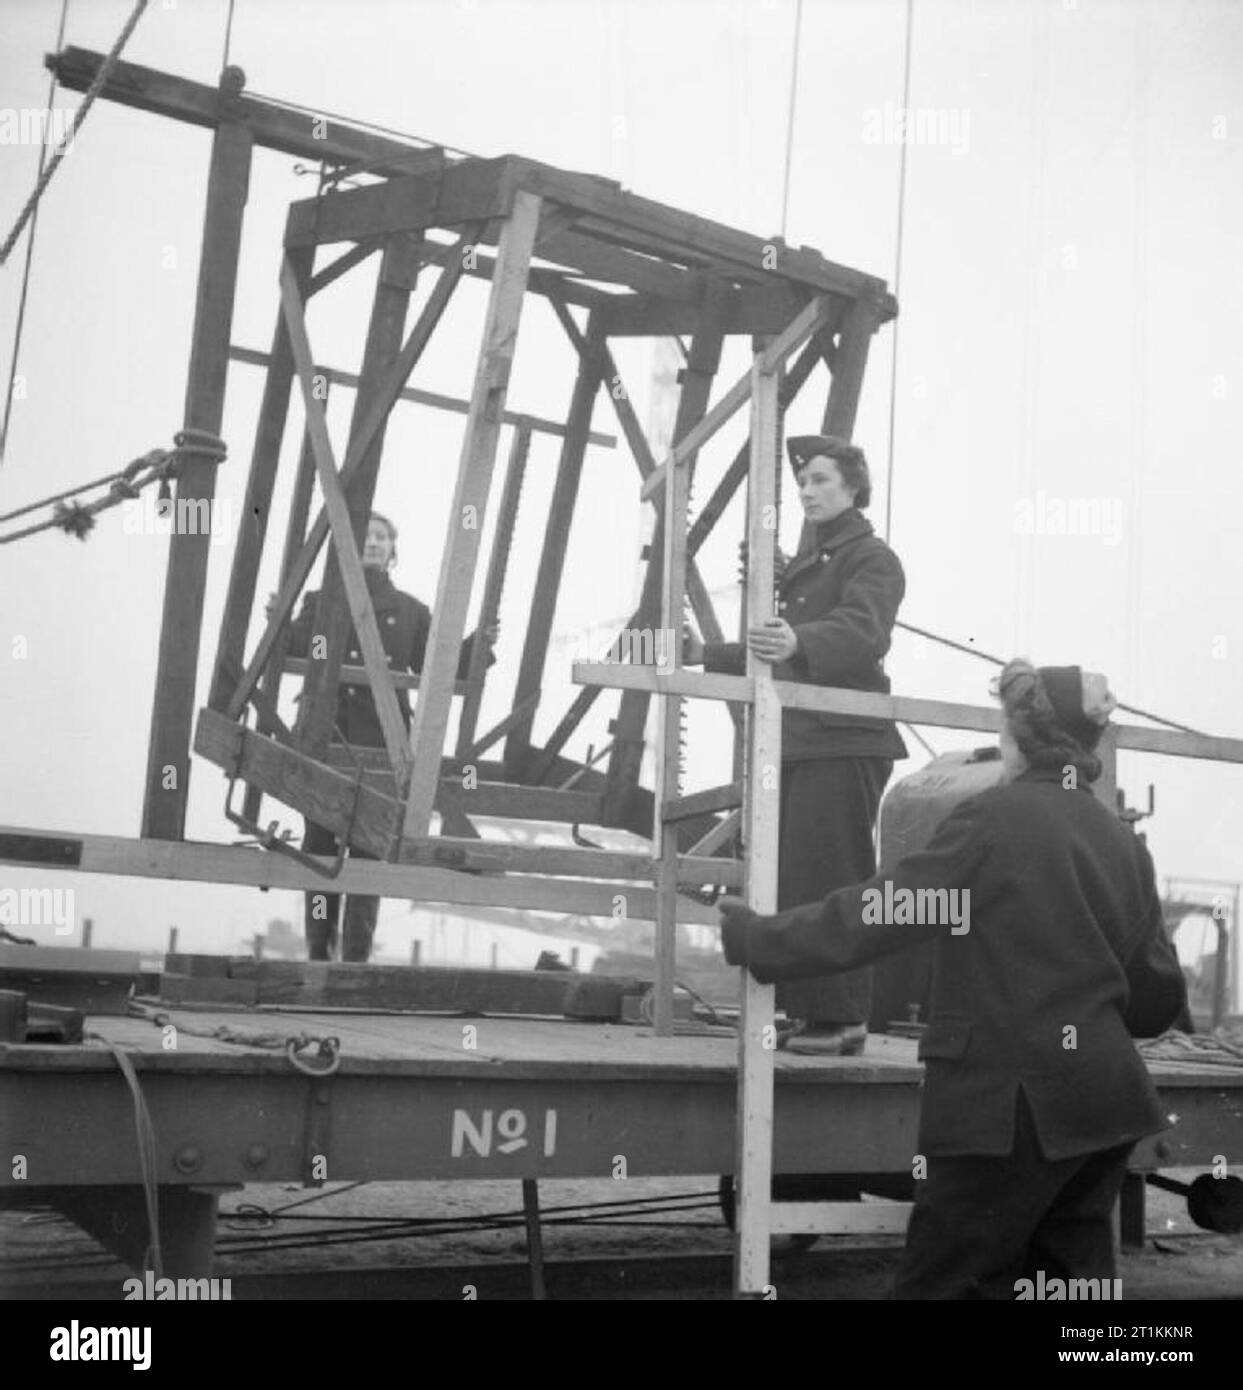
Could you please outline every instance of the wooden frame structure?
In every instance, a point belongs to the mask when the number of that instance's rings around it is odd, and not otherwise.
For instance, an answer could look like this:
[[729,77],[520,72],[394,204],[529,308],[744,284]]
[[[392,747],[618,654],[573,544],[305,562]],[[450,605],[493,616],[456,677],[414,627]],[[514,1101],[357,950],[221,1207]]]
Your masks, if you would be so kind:
[[[195,430],[219,431],[229,361],[259,364],[267,371],[207,705],[196,714],[195,684],[208,553],[201,536],[172,537],[140,842],[75,854],[140,871],[319,886],[324,865],[265,855],[271,866],[257,873],[252,852],[184,843],[191,747],[247,788],[240,823],[256,826],[265,793],[396,867],[401,894],[421,897],[435,878],[437,901],[479,901],[479,873],[490,876],[488,900],[592,912],[624,895],[627,913],[656,915],[660,888],[680,888],[741,886],[744,871],[731,850],[741,792],[737,783],[676,799],[655,822],[657,795],[639,784],[650,694],[622,689],[607,768],[583,765],[562,752],[600,691],[582,691],[541,748],[531,738],[577,492],[595,401],[603,385],[642,480],[661,476],[618,373],[609,342],[623,335],[689,335],[676,432],[681,479],[740,391],[708,408],[726,337],[775,334],[775,367],[801,348],[779,386],[783,408],[822,361],[834,369],[825,423],[849,430],[870,335],[897,310],[882,281],[822,258],[642,199],[608,181],[515,158],[461,159],[246,95],[241,71],[228,68],[216,89],[122,61],[103,86],[102,97],[214,131],[185,420]],[[467,414],[452,517],[471,509],[477,527],[451,526],[442,561],[423,675],[394,678],[384,660],[358,557],[390,409],[403,395]],[[477,730],[482,670],[454,680],[502,426],[515,424],[501,511],[512,520],[533,431],[558,432],[561,450],[510,715],[480,737]],[[279,314],[268,353],[230,343],[231,311],[254,148],[304,155],[376,182],[295,202],[287,219]],[[522,309],[532,294],[549,302],[579,361],[564,425],[506,411],[506,391]],[[469,400],[431,396],[406,384],[464,277],[491,283],[486,323]],[[708,639],[724,636],[693,557],[749,470],[744,446],[685,537],[675,602],[661,544],[650,549],[642,601],[627,628],[646,630],[687,599]],[[379,264],[370,322],[357,375],[318,368],[306,329],[306,304],[316,292],[368,264]],[[623,827],[660,842],[660,857],[508,846],[502,878],[495,845],[480,843],[472,813]],[[305,404],[305,435],[287,521],[275,611],[253,651],[246,647],[294,381]],[[371,684],[384,733],[384,751],[347,749],[331,740],[340,680]],[[289,661],[286,620],[324,543],[330,547],[315,630],[325,638],[322,659]],[[324,383],[357,391],[344,459],[335,458],[325,421]],[[81,90],[97,75],[101,55],[70,48],[47,59],[62,85]],[[481,624],[494,617],[507,565],[510,526],[499,525],[484,584]],[[657,1027],[672,1030],[673,936],[660,933]],[[286,729],[276,713],[280,680],[290,669],[306,678],[297,729]],[[178,479],[178,497],[212,500],[215,465],[193,462]],[[409,739],[397,713],[396,685],[420,689]],[[420,275],[437,280],[408,335],[404,323]],[[338,885],[379,881],[382,868],[346,862]],[[675,906],[683,921],[714,921],[703,902],[682,894]],[[350,623],[361,637],[363,668],[343,665]],[[457,748],[445,748],[452,702],[463,698]],[[309,514],[316,479],[326,500],[319,517]],[[460,773],[470,763],[480,782],[464,794]],[[669,499],[652,483],[657,525]],[[320,248],[343,243],[345,249],[321,266]],[[434,809],[445,834],[428,835]]]
[[[260,796],[270,794],[381,862],[347,861],[335,886],[454,903],[482,902],[598,913],[623,892],[630,912],[656,921],[656,1033],[671,1034],[677,921],[714,921],[716,914],[678,891],[695,883],[743,888],[756,911],[776,910],[777,778],[758,775],[780,764],[782,707],[882,716],[935,726],[997,730],[996,710],[784,684],[753,658],[746,677],[697,674],[610,662],[574,665],[582,691],[541,749],[531,736],[594,403],[604,384],[658,522],[634,627],[680,631],[688,602],[707,641],[724,637],[693,557],[745,477],[751,574],[745,611],[752,622],[770,616],[775,535],[772,525],[783,411],[822,361],[832,374],[822,428],[850,437],[872,335],[897,309],[882,280],[641,198],[608,181],[512,157],[461,160],[244,95],[242,73],[228,68],[218,90],[120,62],[100,95],[214,130],[204,240],[185,415],[188,428],[219,432],[229,358],[262,362],[267,373],[210,692],[198,718],[193,750],[247,786],[244,820],[257,824]],[[490,281],[489,303],[469,401],[451,518],[474,517],[475,525],[449,524],[424,669],[410,737],[406,737],[363,575],[359,549],[380,466],[386,419],[465,275]],[[481,737],[476,732],[482,669],[455,680],[523,308],[531,293],[549,302],[578,356],[555,484],[510,715]],[[171,547],[140,841],[0,829],[0,860],[301,888],[323,884],[324,863],[183,841],[208,538],[175,535]],[[278,317],[269,354],[248,354],[230,343],[232,306],[252,151],[257,144],[363,171],[378,182],[294,203],[286,224]],[[769,1213],[773,1100],[773,991],[746,975],[739,1042],[737,1290],[764,1296],[770,1231],[818,1229],[815,1209]],[[359,375],[332,379],[357,390],[345,458],[335,458],[304,314],[311,295],[377,255],[379,270]],[[671,453],[657,463],[621,384],[609,340],[630,335],[690,335]],[[680,794],[675,743],[683,699],[726,699],[744,733],[741,779],[696,795]],[[257,647],[245,650],[294,380],[305,404],[305,438],[284,539],[280,591]],[[626,827],[653,839],[652,855],[505,846],[480,841],[471,814],[497,814]],[[297,729],[286,729],[275,710],[291,612],[321,549],[331,542],[316,624],[325,652],[296,668],[306,679]],[[1111,733],[1103,791],[1111,800],[1117,747],[1243,762],[1243,741],[1123,727]],[[744,404],[750,407],[750,435],[692,526],[686,510],[697,453]],[[370,683],[385,738],[382,752],[337,748],[330,737],[340,680]],[[561,750],[603,689],[621,691],[607,771],[567,760]],[[753,339],[751,369],[710,405],[725,338],[742,333]],[[535,421],[518,415],[501,510],[512,521]],[[495,616],[508,555],[509,526],[500,525],[484,586],[483,623]],[[48,60],[63,86],[85,88],[101,56],[71,49]],[[657,696],[657,782],[650,794],[638,785],[646,718]],[[178,498],[212,499],[215,464],[195,461],[178,478]],[[419,275],[438,279],[408,335],[404,325]],[[445,746],[455,694],[466,699],[454,756]],[[363,669],[343,666],[351,622],[361,638]],[[317,269],[319,248],[344,242],[346,249]],[[459,779],[467,763],[480,775],[468,798]],[[326,504],[308,527],[315,478]],[[746,861],[725,856],[741,828]],[[428,834],[434,809],[446,834]],[[503,739],[501,760],[482,760]]]

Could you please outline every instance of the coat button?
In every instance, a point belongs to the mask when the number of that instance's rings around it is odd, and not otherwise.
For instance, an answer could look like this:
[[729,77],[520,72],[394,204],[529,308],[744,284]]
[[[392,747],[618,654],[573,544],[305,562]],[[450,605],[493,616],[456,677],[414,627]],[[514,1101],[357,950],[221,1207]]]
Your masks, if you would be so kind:
[[779,612],[784,612],[788,606],[786,601],[780,601],[777,606]]
[[389,615],[386,620],[388,625],[394,625],[396,620],[394,616]]

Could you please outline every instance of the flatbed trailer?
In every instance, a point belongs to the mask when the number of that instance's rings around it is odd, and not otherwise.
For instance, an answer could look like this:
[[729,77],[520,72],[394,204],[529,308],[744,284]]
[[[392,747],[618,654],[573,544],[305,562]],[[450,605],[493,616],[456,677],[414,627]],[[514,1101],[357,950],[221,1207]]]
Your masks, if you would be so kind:
[[[726,1033],[657,1038],[649,1028],[557,1020],[367,1013],[180,1009],[149,1018],[93,1016],[84,1044],[0,1045],[0,1151],[11,1158],[0,1171],[0,1204],[53,1204],[137,1268],[148,1246],[143,1177],[134,1130],[138,1092],[158,1141],[148,1180],[157,1188],[165,1272],[173,1277],[209,1276],[219,1193],[251,1183],[511,1179],[524,1182],[529,1204],[540,1178],[729,1174],[736,1163],[737,1041]],[[773,1163],[775,1172],[910,1176],[916,1155],[922,1071],[913,1039],[873,1035],[858,1058],[819,1058],[776,1054]],[[1143,1174],[1163,1168],[1205,1167],[1243,1149],[1243,1069],[1156,1060],[1149,1063],[1170,1127],[1136,1146],[1123,1205],[1124,1238],[1143,1241]],[[864,1230],[904,1230],[908,1204],[842,1204],[844,1230],[853,1207]],[[337,1039],[322,1056],[307,1047],[291,1062],[282,1038]],[[256,1046],[203,1035],[219,1028],[265,1040]],[[113,1047],[131,1061],[138,1088],[126,1082]]]

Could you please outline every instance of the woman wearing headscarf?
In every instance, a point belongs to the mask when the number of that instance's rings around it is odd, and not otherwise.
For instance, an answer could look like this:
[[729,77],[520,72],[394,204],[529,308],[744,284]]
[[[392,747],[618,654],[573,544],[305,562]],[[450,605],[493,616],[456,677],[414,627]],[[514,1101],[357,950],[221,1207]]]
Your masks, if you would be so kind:
[[[396,561],[397,528],[389,518],[375,511],[371,512],[362,557],[364,575],[389,667],[395,671],[421,673],[431,626],[431,611],[422,601],[395,587],[389,573]],[[354,747],[384,747],[384,738],[370,685],[341,684],[336,715],[336,735]],[[335,947],[340,906],[339,893],[306,893],[305,925],[310,960],[330,960]],[[379,899],[373,895],[349,894],[346,899],[342,955],[347,962],[364,962],[369,958],[378,914]],[[290,656],[308,655],[320,592],[309,591],[291,628]],[[310,854],[336,855],[339,843],[331,830],[308,820],[302,848]],[[408,690],[400,687],[396,693],[402,721],[408,731],[412,715]],[[362,664],[361,642],[351,627],[346,664]],[[457,678],[467,676],[474,635],[463,640]],[[483,632],[489,666],[495,662],[492,649],[498,633],[494,625]],[[361,858],[374,857],[356,848],[350,852]]]
[[[1095,751],[1114,701],[1103,678],[1072,667],[1036,667],[1018,659],[1005,666],[996,686],[1004,716],[1001,746],[1007,781],[961,803],[940,825],[927,846],[899,862],[890,875],[836,891],[819,903],[761,917],[734,898],[721,901],[726,958],[767,982],[840,971],[935,940],[931,1016],[919,1047],[925,1070],[919,1140],[927,1175],[915,1184],[916,1196],[895,1293],[907,1299],[1016,1298],[1025,1280],[1115,1277],[1111,1215],[1134,1143],[1166,1126],[1152,1081],[1132,1039],[1162,1033],[1185,1009],[1185,981],[1164,929],[1152,861],[1142,840],[1089,789],[1102,770]],[[911,913],[921,893],[928,911]]]
[[[746,647],[772,664],[775,679],[885,693],[891,689],[882,665],[906,583],[899,559],[861,513],[869,504],[872,487],[863,450],[831,435],[790,437],[787,447],[811,541],[790,561],[779,561],[778,617],[749,631]],[[895,761],[908,755],[892,721],[787,709],[782,718],[778,887],[778,910],[815,902],[835,888],[864,880],[875,872],[874,832],[881,796]],[[793,1023],[780,1042],[795,1051],[848,1055],[863,1050],[871,1004],[871,971],[865,969],[834,977],[782,982],[776,1000]],[[745,674],[746,648],[740,643],[704,644],[693,638],[685,644],[684,663],[720,672]]]

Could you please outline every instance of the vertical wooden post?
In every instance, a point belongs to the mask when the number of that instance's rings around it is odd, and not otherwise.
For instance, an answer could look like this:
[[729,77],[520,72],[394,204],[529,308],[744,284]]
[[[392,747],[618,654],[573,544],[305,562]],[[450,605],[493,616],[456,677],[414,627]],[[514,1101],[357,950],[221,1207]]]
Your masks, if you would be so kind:
[[502,418],[542,199],[520,189],[501,235],[478,364],[465,433],[423,672],[410,738],[414,759],[406,808],[405,835],[424,836],[428,833],[439,778],[454,685]]
[[[382,379],[400,353],[407,311],[417,278],[422,234],[398,233],[388,239],[381,260],[361,371],[351,421],[351,442],[357,437],[382,389]],[[337,547],[330,548],[315,618],[315,633],[325,636],[324,657],[308,665],[298,724],[299,743],[310,752],[322,756],[331,740],[338,705],[340,672],[349,640],[351,621]],[[362,457],[357,470],[345,491],[355,545],[361,550],[365,538],[382,455],[385,430],[382,424]]]
[[1117,793],[1117,731],[1111,726],[1105,727],[1095,753],[1102,763],[1102,774],[1092,786],[1093,792],[1104,805],[1115,814],[1118,810]]
[[168,944],[167,949],[170,954],[177,952],[179,935],[179,931],[178,927],[174,925],[169,928]]
[[[283,315],[278,312],[244,500],[238,526],[234,557],[220,631],[215,669],[207,703],[213,709],[224,710],[244,667],[245,641],[255,598],[255,593],[288,413],[294,373],[293,359]],[[314,247],[292,251],[289,258],[304,297],[313,265]]]
[[[760,984],[745,968],[742,972],[742,1008],[738,1041],[738,1076],[735,1253],[735,1289],[741,1297],[762,1297],[768,1283],[770,1254],[769,1215],[773,1158],[774,1078],[774,987]],[[748,764],[744,781],[744,836],[748,867],[747,902],[753,910],[767,915],[776,911],[781,747],[781,706],[773,688],[772,667],[748,654],[748,670],[754,682],[754,699],[749,711]],[[761,369],[767,339],[757,339],[751,398],[751,453],[748,486],[748,620],[757,624],[771,618],[775,529],[767,525],[775,492],[778,371]]]
[[[606,775],[602,817],[607,825],[626,824],[641,771],[650,694],[645,691],[623,690],[619,703],[618,714],[612,726],[613,746]],[[715,299],[710,295],[688,353],[674,431],[674,446],[701,420],[707,410],[712,382],[719,365],[724,336],[717,317]],[[666,509],[658,514],[649,555],[639,609],[639,626],[652,623],[659,610],[667,516]],[[696,456],[689,457],[685,466],[688,489],[693,478]],[[681,632],[681,612],[676,625]]]
[[[280,570],[280,587],[287,581],[305,539],[316,473],[313,448],[309,428],[304,426],[303,439],[292,493]],[[282,672],[289,645],[289,628],[286,624],[280,633],[261,677],[260,689],[274,707],[279,702]],[[262,792],[255,786],[247,785],[244,801],[244,814],[252,823],[258,820],[262,803]],[[324,408],[327,413],[330,384],[325,377],[324,388]]]
[[[227,68],[220,79],[222,119],[213,138],[185,413],[185,428],[218,435],[221,430],[237,268],[253,141],[249,127],[229,117],[230,103],[240,92],[244,77],[239,68]],[[173,533],[170,543],[149,743],[141,833],[144,837],[178,841],[184,837],[190,763],[189,755],[210,535]],[[214,506],[216,462],[189,455],[178,477],[174,516],[202,515],[201,501]]]
[[[665,805],[683,790],[679,784],[679,774],[682,698],[674,694],[664,693],[657,696],[654,789],[653,852],[658,861],[656,878],[655,967],[653,1022],[656,1036],[673,1035],[673,995],[676,970],[678,826],[664,822]],[[655,653],[663,649],[673,671],[681,666],[681,637],[686,575],[687,543],[686,534],[691,462],[681,466],[668,466],[665,473],[660,616],[661,631],[652,645]]]
[[[479,632],[497,621],[531,440],[531,421],[525,417],[516,426],[508,462],[504,487],[499,505],[491,558],[485,582],[478,627]],[[458,758],[464,757],[474,740],[481,704],[481,691],[474,687],[483,679],[485,648],[483,642],[476,642],[472,650],[467,679],[472,687],[464,698],[460,716],[457,748]]]
[[[869,298],[861,297],[855,300],[845,319],[831,369],[831,384],[822,423],[822,432],[848,440],[852,439],[871,341],[877,326],[877,308]],[[799,547],[800,552],[814,540],[815,526],[805,521],[802,528]]]
[[[603,377],[604,360],[598,350],[604,335],[599,315],[593,312],[588,321],[585,350],[580,356],[549,512],[513,700],[514,709],[541,688],[551,632],[596,397]],[[530,749],[533,715],[517,724],[506,737],[502,761],[508,776],[523,776]]]

